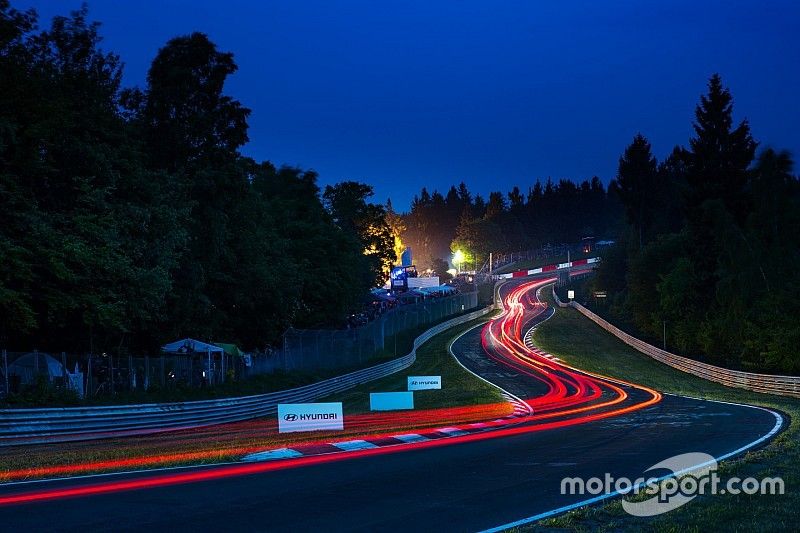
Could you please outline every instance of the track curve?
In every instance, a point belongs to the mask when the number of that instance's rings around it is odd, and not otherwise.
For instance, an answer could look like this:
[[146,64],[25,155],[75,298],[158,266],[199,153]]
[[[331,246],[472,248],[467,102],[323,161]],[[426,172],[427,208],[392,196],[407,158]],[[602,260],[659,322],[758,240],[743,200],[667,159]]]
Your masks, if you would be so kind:
[[[23,505],[0,505],[0,521],[7,529],[78,529],[211,528],[295,531],[299,529],[350,530],[471,530],[491,528],[581,503],[581,496],[559,494],[563,476],[601,477],[606,473],[635,479],[654,463],[676,454],[699,451],[718,457],[742,450],[776,429],[776,414],[762,409],[665,395],[641,386],[573,369],[524,344],[525,331],[551,313],[535,296],[543,281],[524,281],[503,291],[509,302],[505,313],[484,327],[471,329],[452,343],[452,351],[466,368],[527,401],[534,413],[512,426],[475,439],[457,438],[434,444],[423,443],[384,453],[357,453],[293,463],[280,462],[110,476],[103,481],[97,478],[50,481],[26,485],[0,486],[0,501],[10,502],[24,494],[50,494]],[[92,491],[104,485],[114,489]]]

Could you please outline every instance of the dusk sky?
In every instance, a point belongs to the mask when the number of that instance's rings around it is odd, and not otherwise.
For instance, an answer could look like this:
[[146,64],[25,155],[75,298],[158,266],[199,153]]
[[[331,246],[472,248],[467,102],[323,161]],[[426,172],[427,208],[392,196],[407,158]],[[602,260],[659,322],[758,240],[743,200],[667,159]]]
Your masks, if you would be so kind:
[[[143,86],[150,62],[167,39],[194,31],[206,32],[222,51],[233,51],[239,70],[227,84],[227,91],[251,109],[249,143],[242,152],[256,159],[316,169],[322,186],[349,178],[374,185],[376,202],[391,197],[397,209],[403,211],[422,186],[443,191],[462,180],[475,192],[507,191],[517,184],[525,191],[538,177],[585,179],[597,174],[606,183],[615,176],[618,157],[637,131],[651,140],[657,158],[662,159],[675,144],[688,144],[694,108],[710,74],[718,71],[735,96],[735,118],[749,118],[756,140],[800,155],[800,106],[796,103],[800,85],[800,51],[795,34],[800,24],[800,7],[794,2],[633,2],[386,2],[197,0],[89,1],[91,19],[102,22],[103,48],[119,53],[125,63],[125,84]],[[18,8],[36,7],[47,26],[51,17],[79,7],[79,1],[25,1],[11,2]]]

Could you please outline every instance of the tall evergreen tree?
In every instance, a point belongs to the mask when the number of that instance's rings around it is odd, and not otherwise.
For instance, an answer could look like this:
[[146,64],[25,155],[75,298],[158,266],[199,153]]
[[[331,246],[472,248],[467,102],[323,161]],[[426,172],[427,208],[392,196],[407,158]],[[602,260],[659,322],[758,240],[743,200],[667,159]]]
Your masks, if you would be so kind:
[[618,192],[625,208],[629,223],[633,224],[638,236],[639,247],[642,247],[653,221],[652,212],[656,208],[657,194],[657,162],[651,151],[651,145],[641,134],[637,134],[620,159],[617,176]]
[[744,120],[734,127],[733,122],[733,99],[728,89],[722,85],[722,79],[717,73],[709,79],[707,94],[701,96],[700,102],[695,111],[694,136],[690,141],[689,162],[687,176],[688,187],[687,196],[687,205],[692,219],[692,212],[708,200],[721,199],[728,210],[741,222],[747,210],[747,203],[745,193],[748,177],[748,169],[753,160],[757,144],[752,138],[748,122]]

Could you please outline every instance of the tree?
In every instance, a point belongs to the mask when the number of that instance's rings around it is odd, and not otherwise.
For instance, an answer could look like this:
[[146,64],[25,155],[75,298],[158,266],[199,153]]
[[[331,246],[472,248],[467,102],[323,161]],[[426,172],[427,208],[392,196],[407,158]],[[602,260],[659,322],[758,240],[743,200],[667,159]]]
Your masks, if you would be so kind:
[[402,240],[403,235],[407,229],[402,217],[398,213],[394,211],[392,204],[391,199],[387,199],[385,210],[386,212],[385,219],[393,237],[394,264],[400,264],[402,255],[406,247]]
[[737,127],[733,128],[733,99],[728,89],[723,86],[721,77],[715,73],[708,82],[708,95],[702,95],[700,102],[695,111],[696,122],[692,125],[696,136],[690,139],[690,150],[688,154],[687,191],[687,206],[690,211],[699,207],[707,200],[722,199],[726,208],[739,220],[743,220],[743,216],[747,208],[745,194],[748,177],[747,170],[753,159],[757,144],[752,138],[747,120],[743,120]]
[[343,230],[356,237],[363,244],[363,253],[368,257],[373,274],[372,283],[378,285],[382,284],[394,263],[395,257],[395,240],[393,232],[386,219],[386,212],[383,206],[369,203],[367,200],[374,195],[372,186],[352,181],[347,181],[331,186],[326,186],[323,196],[324,204],[336,224]]
[[716,73],[709,81],[707,95],[702,95],[695,112],[694,136],[690,141],[686,174],[686,200],[688,236],[692,244],[689,248],[696,275],[696,290],[702,299],[709,301],[713,298],[718,280],[718,262],[721,249],[725,244],[720,234],[714,232],[712,228],[719,227],[717,217],[730,215],[735,224],[743,224],[747,217],[749,201],[747,195],[748,168],[753,158],[756,146],[746,120],[734,128],[732,98],[727,88],[723,87],[721,79]]
[[100,50],[99,24],[87,22],[88,12],[85,7],[66,17],[55,17],[49,29],[33,34],[35,14],[14,12],[3,2],[1,83],[11,82],[0,90],[0,200],[3,222],[0,232],[0,247],[8,259],[0,270],[0,297],[12,312],[2,325],[20,346],[36,340],[37,346],[64,349],[82,349],[124,344],[130,335],[139,346],[150,343],[149,331],[163,319],[163,303],[170,288],[169,271],[176,262],[176,250],[183,240],[183,233],[173,225],[183,212],[170,204],[174,191],[170,177],[151,172],[143,166],[142,147],[119,110],[121,63],[116,55]]
[[657,163],[651,152],[651,145],[641,134],[637,134],[620,159],[617,176],[618,192],[625,208],[628,220],[636,229],[638,234],[639,248],[643,246],[645,235],[649,230],[653,222],[652,214],[658,198],[656,181],[657,175]]
[[222,52],[202,32],[170,39],[159,51],[149,69],[140,114],[137,118],[147,145],[151,169],[177,176],[181,192],[180,204],[190,211],[184,222],[189,241],[173,276],[176,282],[168,303],[173,322],[166,334],[190,334],[205,338],[215,337],[223,333],[228,306],[224,303],[231,291],[235,273],[232,220],[247,196],[248,176],[240,161],[239,149],[247,140],[247,117],[250,111],[223,92],[226,79],[237,69],[232,53]]
[[490,193],[488,202],[486,208],[486,218],[491,219],[497,217],[506,210],[506,203],[502,193],[498,191]]

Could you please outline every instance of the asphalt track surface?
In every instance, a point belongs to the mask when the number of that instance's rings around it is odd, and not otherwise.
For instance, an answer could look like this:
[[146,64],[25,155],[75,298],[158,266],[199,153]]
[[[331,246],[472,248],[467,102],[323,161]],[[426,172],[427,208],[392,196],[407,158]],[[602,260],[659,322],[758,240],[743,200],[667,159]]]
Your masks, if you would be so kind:
[[[81,530],[245,530],[306,531],[442,530],[473,531],[495,527],[585,500],[588,496],[560,494],[560,484],[563,477],[641,477],[650,466],[673,455],[699,451],[718,457],[738,449],[769,433],[776,425],[775,414],[754,408],[664,395],[659,402],[618,416],[469,442],[348,458],[285,469],[182,484],[0,506],[0,531]],[[481,328],[474,328],[454,342],[451,348],[463,365],[521,398],[536,398],[545,392],[541,382],[488,356]],[[155,479],[165,474],[154,472],[45,482],[0,487],[0,498],[18,493],[55,490],[130,480]],[[648,394],[626,387],[628,403],[642,402]],[[537,313],[533,321],[546,319],[548,311]],[[210,474],[223,467],[202,469]],[[569,415],[555,420],[570,420]],[[534,322],[526,321],[525,330]]]

